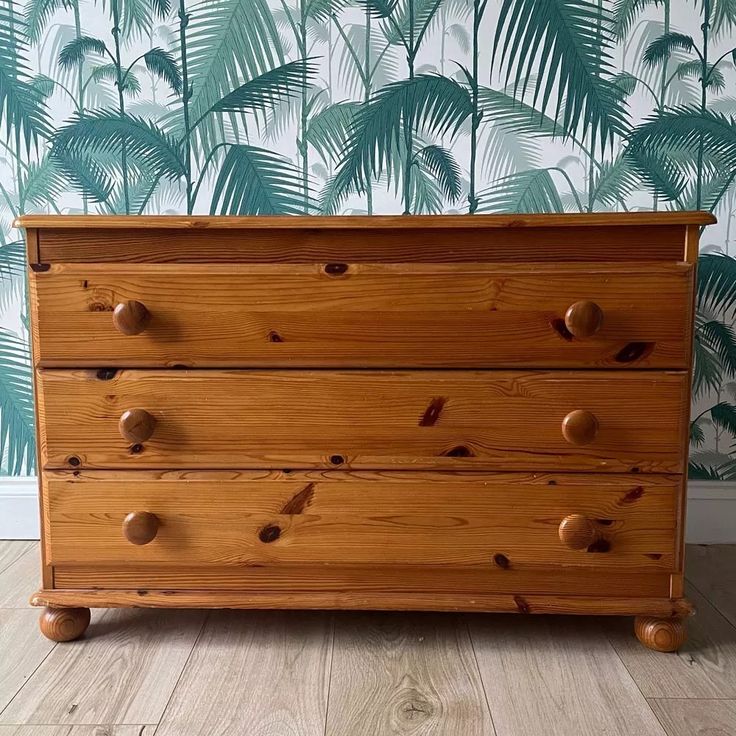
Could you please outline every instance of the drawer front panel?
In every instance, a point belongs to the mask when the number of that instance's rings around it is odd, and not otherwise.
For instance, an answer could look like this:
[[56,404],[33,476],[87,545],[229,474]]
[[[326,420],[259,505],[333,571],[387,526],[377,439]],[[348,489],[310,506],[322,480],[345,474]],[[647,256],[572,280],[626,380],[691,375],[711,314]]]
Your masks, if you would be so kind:
[[[233,474],[230,478],[202,473],[191,477],[133,478],[124,473],[119,479],[82,474],[54,474],[46,479],[47,548],[50,563],[58,567],[115,565],[177,567],[204,565],[222,567],[326,565],[331,566],[453,566],[522,573],[558,566],[650,569],[667,573],[675,566],[676,513],[681,486],[679,477],[449,473],[349,473]],[[570,549],[571,538],[560,532],[560,525],[573,514],[591,523],[595,538],[583,549]],[[150,539],[131,543],[124,534],[124,521],[145,512],[157,520]]]
[[[33,275],[38,312],[36,325],[40,366],[221,367],[535,367],[686,368],[690,330],[687,316],[691,300],[692,266],[672,264],[569,264],[533,266],[460,264],[335,264],[241,265],[138,265],[64,264]],[[146,318],[133,326],[134,335],[121,333],[112,315],[116,305],[137,302],[144,305]],[[600,323],[579,330],[566,315],[574,304],[600,309]]]
[[400,372],[314,371],[115,371],[103,370],[39,370],[42,460],[47,467],[66,468],[297,468],[320,467],[385,468],[484,468],[494,470],[572,470],[682,472],[682,448],[689,404],[687,375],[683,373],[645,372],[501,372],[441,371]]

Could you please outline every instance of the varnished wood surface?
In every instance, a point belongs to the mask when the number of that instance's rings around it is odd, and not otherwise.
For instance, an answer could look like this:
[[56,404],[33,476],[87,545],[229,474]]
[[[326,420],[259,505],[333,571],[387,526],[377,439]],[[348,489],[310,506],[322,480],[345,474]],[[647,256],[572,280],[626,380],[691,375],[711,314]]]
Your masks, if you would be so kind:
[[[49,561],[56,566],[106,564],[189,566],[194,564],[233,565],[364,565],[373,568],[393,565],[494,567],[517,571],[563,566],[657,569],[668,572],[673,567],[675,510],[681,482],[620,475],[599,485],[597,476],[560,476],[545,484],[527,476],[468,474],[449,477],[441,473],[396,479],[396,472],[368,480],[325,477],[324,481],[311,481],[298,475],[292,480],[204,481],[131,480],[127,482],[83,479],[47,480],[45,499],[49,520]],[[595,520],[601,544],[591,545],[590,550],[568,548],[558,534],[558,525],[572,512]],[[207,587],[207,571],[202,569],[195,587]],[[499,585],[511,585],[498,575]]]
[[[710,601],[691,591],[699,613],[687,620],[691,636],[680,655],[661,655],[647,650],[634,640],[631,618],[584,618],[479,616],[469,632],[473,659],[480,663],[481,704],[490,703],[491,730],[483,713],[463,706],[461,679],[442,675],[457,671],[472,616],[400,614],[213,612],[189,640],[188,657],[180,656],[177,633],[188,623],[188,612],[93,611],[93,621],[84,640],[56,646],[49,660],[53,644],[37,633],[38,610],[11,611],[0,627],[0,681],[9,668],[16,670],[15,686],[0,688],[0,710],[14,699],[24,707],[0,716],[0,736],[154,736],[153,731],[179,735],[185,722],[193,735],[240,729],[244,723],[260,724],[260,736],[284,736],[282,725],[301,713],[303,730],[310,724],[319,736],[345,736],[359,711],[368,722],[384,722],[390,703],[405,703],[405,709],[391,712],[410,728],[409,714],[422,725],[453,722],[459,712],[466,715],[460,733],[474,733],[482,727],[483,736],[519,736],[523,734],[556,734],[565,725],[564,734],[595,734],[597,725],[618,736],[640,736],[651,706],[668,736],[731,736],[736,733],[734,628],[724,616],[730,604],[716,611]],[[690,575],[699,588],[715,591],[729,583],[721,578],[733,568],[729,547],[690,547],[689,559],[709,550]],[[37,580],[18,567],[26,555],[16,556],[17,579],[7,583],[29,594]],[[370,665],[353,676],[339,676],[359,651]],[[315,627],[327,643],[327,657],[313,647]],[[375,711],[365,707],[367,691],[386,697],[373,698]],[[436,706],[431,717],[418,711],[424,701]],[[326,714],[329,728],[319,719],[307,718],[308,713]],[[401,677],[402,665],[411,660],[411,676]],[[145,715],[150,724],[125,725]],[[493,674],[500,659],[504,675]],[[272,683],[292,682],[289,689]],[[613,637],[607,624],[620,632]],[[386,625],[395,616],[396,627]],[[300,704],[312,704],[307,713]]]
[[679,224],[602,226],[581,224],[575,228],[573,239],[568,229],[556,226],[496,228],[456,227],[450,229],[429,227],[398,230],[390,227],[362,229],[341,228],[221,229],[215,231],[193,228],[120,228],[103,230],[94,228],[48,228],[39,231],[39,264],[31,264],[34,271],[41,272],[53,263],[218,263],[406,263],[429,262],[451,263],[504,262],[610,262],[658,261],[681,262],[685,259],[684,233],[687,226]]
[[[140,265],[62,264],[32,275],[37,315],[34,327],[41,366],[153,367],[181,365],[199,367],[295,366],[338,367],[536,367],[685,368],[691,327],[687,312],[693,286],[693,268],[687,264],[594,264],[579,265],[411,264],[352,264],[339,276],[329,274],[329,264],[249,265]],[[566,325],[567,311],[592,297],[602,312],[601,326],[588,337],[574,337]],[[126,322],[124,335],[112,312],[131,304],[140,304],[150,317],[141,329]]]
[[639,596],[645,598],[670,597],[668,586],[669,576],[655,566],[645,569],[631,567],[595,566],[545,567],[526,569],[507,566],[495,554],[485,566],[474,567],[402,565],[378,566],[332,564],[323,566],[299,565],[175,565],[136,563],[65,565],[55,568],[55,585],[60,589],[88,589],[94,586],[104,589],[127,590],[137,587],[139,591],[208,589],[214,592],[229,591],[271,591],[277,594],[305,592],[339,594],[350,590],[359,595],[394,595],[399,601],[403,594],[441,593],[449,597],[454,592],[459,601],[478,592],[494,591],[525,595],[530,594],[628,597]]
[[16,225],[25,229],[36,228],[136,228],[144,230],[159,227],[179,229],[293,229],[316,228],[325,230],[336,229],[390,229],[405,230],[425,227],[454,230],[461,228],[482,229],[493,228],[576,227],[592,225],[704,225],[716,223],[716,219],[711,213],[702,211],[673,211],[643,212],[620,213],[544,214],[504,215],[432,215],[314,216],[303,217],[281,216],[237,216],[163,215],[130,216],[120,215],[24,215],[16,219]]
[[84,634],[90,622],[90,610],[86,608],[47,608],[40,613],[39,625],[41,632],[45,637],[55,642],[66,642],[76,640]]
[[[500,372],[438,371],[403,372],[315,371],[104,371],[40,370],[41,446],[46,468],[196,468],[235,467],[470,468],[494,470],[582,470],[648,472],[681,472],[683,459],[680,446],[689,399],[686,374],[670,372]],[[157,419],[155,434],[147,443],[130,445],[118,433],[119,416],[132,407],[145,409]],[[575,408],[592,412],[600,425],[594,442],[581,447],[569,444],[562,435],[561,422]]]
[[358,593],[351,591],[337,592],[325,591],[317,592],[305,591],[283,592],[188,590],[107,590],[89,589],[69,590],[56,589],[39,591],[30,598],[32,605],[61,607],[85,605],[91,608],[202,608],[328,610],[350,610],[490,612],[522,614],[552,614],[629,616],[648,615],[661,617],[690,615],[692,608],[686,599],[672,600],[665,598],[589,596],[577,595],[543,595],[533,594],[522,596],[499,593],[421,593],[405,592],[400,599],[393,593],[376,592]]

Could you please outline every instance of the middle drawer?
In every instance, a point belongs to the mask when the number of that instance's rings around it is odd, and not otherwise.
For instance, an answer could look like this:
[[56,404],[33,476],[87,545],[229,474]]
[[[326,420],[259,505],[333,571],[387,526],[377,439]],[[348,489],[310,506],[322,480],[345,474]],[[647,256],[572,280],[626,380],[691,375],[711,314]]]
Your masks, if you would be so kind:
[[381,468],[464,468],[514,470],[588,470],[624,472],[683,472],[682,444],[689,404],[687,374],[677,372],[403,371],[109,370],[43,370],[39,371],[42,462],[49,468],[301,468],[324,467]]

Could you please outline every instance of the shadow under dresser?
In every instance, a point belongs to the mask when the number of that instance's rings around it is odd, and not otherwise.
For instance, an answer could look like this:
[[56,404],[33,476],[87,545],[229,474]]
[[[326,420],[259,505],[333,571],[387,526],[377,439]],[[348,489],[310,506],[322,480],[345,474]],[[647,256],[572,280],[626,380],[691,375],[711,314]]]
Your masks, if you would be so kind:
[[649,648],[670,652],[683,644],[689,604],[683,597],[683,547],[695,274],[700,227],[715,220],[706,213],[629,213],[598,215],[330,217],[177,217],[27,216],[19,220],[27,234],[42,515],[42,588],[31,600],[42,607],[41,630],[56,642],[78,638],[89,624],[90,606],[267,608],[404,609],[634,615],[636,636]]

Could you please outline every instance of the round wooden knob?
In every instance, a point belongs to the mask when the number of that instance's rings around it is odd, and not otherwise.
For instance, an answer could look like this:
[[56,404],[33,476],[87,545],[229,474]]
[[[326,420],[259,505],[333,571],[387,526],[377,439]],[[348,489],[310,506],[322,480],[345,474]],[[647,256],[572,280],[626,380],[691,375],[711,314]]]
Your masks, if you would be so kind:
[[128,514],[125,518],[122,526],[123,534],[130,543],[137,545],[144,545],[150,543],[156,537],[159,526],[159,521],[156,515],[145,511],[136,511]]
[[129,300],[118,304],[114,309],[112,318],[115,328],[124,335],[135,335],[144,331],[151,317],[150,313],[143,303],[133,300]]
[[594,523],[582,514],[572,514],[564,518],[560,524],[558,530],[560,541],[567,547],[574,550],[579,550],[586,549],[596,542],[600,536]]
[[569,443],[575,445],[586,445],[592,443],[597,434],[599,425],[596,416],[590,412],[585,410],[574,410],[564,417],[561,427],[564,439]]
[[157,421],[150,413],[143,409],[137,408],[125,411],[121,416],[119,420],[119,430],[122,436],[127,440],[133,443],[141,443],[147,441],[153,434]]
[[603,311],[594,301],[579,301],[571,305],[567,310],[565,314],[565,324],[568,330],[574,337],[581,338],[588,338],[595,334],[601,327],[603,320]]

